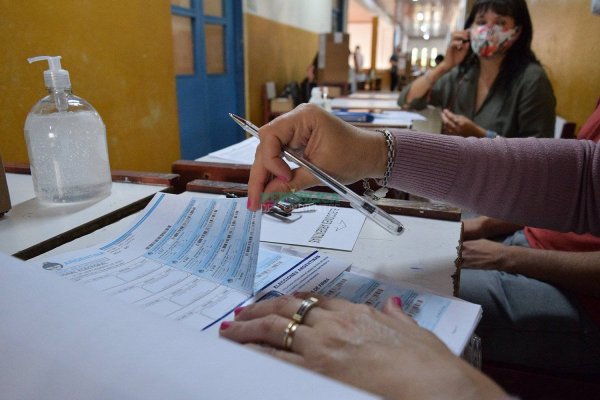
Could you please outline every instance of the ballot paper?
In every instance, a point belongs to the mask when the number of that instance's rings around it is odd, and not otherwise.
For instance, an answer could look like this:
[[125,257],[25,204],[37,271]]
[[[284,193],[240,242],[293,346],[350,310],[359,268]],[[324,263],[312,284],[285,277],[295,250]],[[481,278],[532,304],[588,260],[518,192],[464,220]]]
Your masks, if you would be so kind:
[[[273,285],[283,294],[309,290],[321,279],[333,279],[350,265],[315,251],[301,256],[259,248],[260,213],[247,211],[245,199],[220,199],[173,195],[161,193],[156,195],[129,229],[109,242],[90,248],[30,261],[31,264],[94,288],[120,300],[137,305],[147,310],[184,323],[196,329],[206,329],[230,314],[236,307],[253,299],[255,293]],[[285,279],[286,285],[276,283]]]
[[324,248],[351,251],[357,240],[365,220],[365,216],[352,208],[343,208],[319,205],[315,205],[299,209],[293,212],[289,219],[278,218],[269,214],[263,215],[260,241],[281,243],[319,248]]
[[403,311],[415,320],[419,326],[432,332],[456,355],[460,355],[471,337],[482,315],[482,306],[458,299],[439,295],[420,287],[401,282],[394,282],[389,279],[355,267],[351,272],[344,272],[322,287],[318,288],[318,292],[328,297],[342,298],[358,304],[367,304],[381,310],[385,301],[394,295],[401,298]]

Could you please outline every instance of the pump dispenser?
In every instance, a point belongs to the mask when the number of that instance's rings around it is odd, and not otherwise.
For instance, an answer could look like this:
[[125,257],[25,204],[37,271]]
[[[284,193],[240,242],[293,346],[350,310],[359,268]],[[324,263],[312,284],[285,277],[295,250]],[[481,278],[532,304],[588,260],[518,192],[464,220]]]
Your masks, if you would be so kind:
[[105,126],[100,116],[88,102],[72,94],[69,73],[61,67],[60,57],[40,56],[27,59],[29,63],[40,61],[48,61],[49,69],[44,72],[44,82],[49,94],[34,105],[25,122],[25,136],[36,196],[43,202],[58,203],[68,203],[102,198],[111,193],[111,178],[107,147]]

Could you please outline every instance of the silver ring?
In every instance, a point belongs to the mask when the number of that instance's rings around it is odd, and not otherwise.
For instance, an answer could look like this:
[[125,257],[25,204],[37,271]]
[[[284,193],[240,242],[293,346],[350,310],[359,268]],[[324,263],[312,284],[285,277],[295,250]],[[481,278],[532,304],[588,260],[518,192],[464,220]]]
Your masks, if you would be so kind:
[[303,300],[301,305],[294,315],[292,316],[292,320],[298,323],[298,324],[302,324],[304,319],[310,310],[315,306],[316,306],[319,301],[316,297],[311,297]]

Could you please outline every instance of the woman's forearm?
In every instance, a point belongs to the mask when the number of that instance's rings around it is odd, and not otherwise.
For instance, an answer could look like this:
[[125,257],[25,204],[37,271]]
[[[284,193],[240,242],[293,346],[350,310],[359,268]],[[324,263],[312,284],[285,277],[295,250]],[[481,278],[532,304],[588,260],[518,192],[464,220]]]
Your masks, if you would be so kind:
[[413,82],[408,93],[406,98],[406,102],[409,103],[413,100],[423,97],[433,86],[438,79],[448,71],[443,68],[439,66],[431,70],[427,70],[425,74],[422,75]]
[[534,249],[517,246],[511,246],[507,249],[509,255],[506,259],[506,264],[501,269],[507,272],[518,274],[546,282],[571,291],[577,293],[595,296],[600,296],[600,252],[574,252]]
[[562,231],[587,232],[600,235],[600,200],[596,195],[600,190],[600,146],[590,141],[542,139],[511,139],[497,138],[492,140],[427,134],[408,131],[394,130],[396,142],[396,157],[390,182],[392,186],[416,195],[442,201],[510,222]]

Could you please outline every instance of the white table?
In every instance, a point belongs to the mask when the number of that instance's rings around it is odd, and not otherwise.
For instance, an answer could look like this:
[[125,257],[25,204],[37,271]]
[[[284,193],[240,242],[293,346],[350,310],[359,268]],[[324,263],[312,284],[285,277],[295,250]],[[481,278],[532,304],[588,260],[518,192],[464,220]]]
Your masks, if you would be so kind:
[[[185,393],[194,393],[206,398],[270,395],[292,399],[308,397],[321,398],[367,399],[369,395],[301,369],[248,351],[243,347],[191,330],[176,322],[148,313],[141,313],[132,305],[125,304],[51,274],[24,272],[25,266],[19,266],[17,271],[0,271],[6,275],[0,297],[20,305],[20,312],[4,316],[11,321],[9,329],[2,332],[8,360],[0,360],[0,371],[6,371],[4,383],[14,398],[34,389],[43,398],[69,398],[71,389],[81,391],[80,398],[91,398],[99,386],[121,394],[135,388],[136,398],[189,398]],[[370,221],[366,221],[353,251],[321,250],[327,253],[352,262],[354,266],[406,282],[415,283],[446,295],[453,294],[455,269],[462,223],[410,217],[400,217],[406,231],[400,236],[392,236]],[[133,214],[54,249],[41,256],[83,248],[106,241],[126,229],[137,216]],[[60,381],[70,378],[71,382],[59,385],[47,385],[47,380],[36,379],[42,375]],[[17,207],[32,200],[16,190],[14,196]],[[58,224],[71,219],[70,215],[46,216]],[[27,331],[27,346],[10,344]],[[225,371],[234,378],[229,385],[217,376]],[[81,351],[85,354],[86,369],[68,369],[82,363]],[[112,195],[120,196],[121,188],[117,184]],[[187,195],[214,196],[200,193],[183,193]],[[288,391],[293,385],[301,385],[299,390]],[[87,368],[97,369],[97,373],[90,374]],[[11,176],[12,184],[21,177]],[[57,349],[56,356],[48,349]],[[33,288],[30,293],[23,287]]]
[[87,202],[51,205],[40,202],[35,196],[31,175],[8,173],[6,176],[12,205],[12,209],[0,219],[0,252],[27,258],[75,238],[84,233],[112,222],[139,209],[144,206],[143,202],[147,200],[156,193],[165,189],[165,185],[147,185],[113,182],[110,196],[99,200]]
[[361,98],[341,97],[332,99],[331,105],[333,109],[342,109],[355,110],[359,109],[376,110],[401,110],[401,107],[397,105],[397,100],[393,99],[383,99]]

